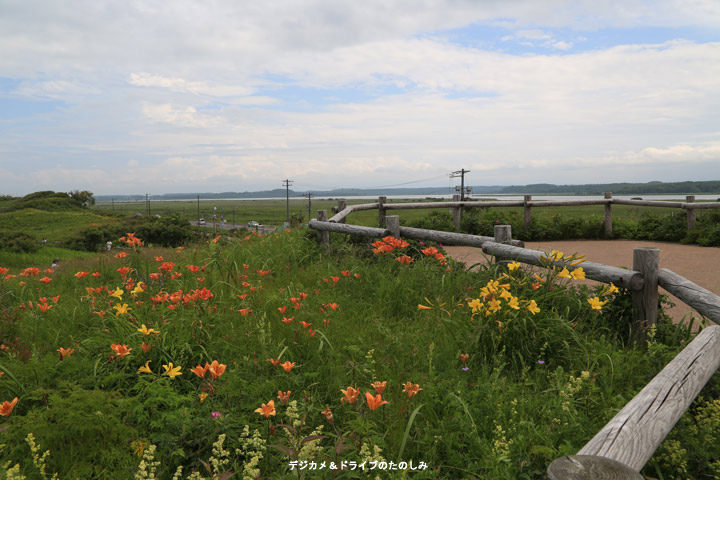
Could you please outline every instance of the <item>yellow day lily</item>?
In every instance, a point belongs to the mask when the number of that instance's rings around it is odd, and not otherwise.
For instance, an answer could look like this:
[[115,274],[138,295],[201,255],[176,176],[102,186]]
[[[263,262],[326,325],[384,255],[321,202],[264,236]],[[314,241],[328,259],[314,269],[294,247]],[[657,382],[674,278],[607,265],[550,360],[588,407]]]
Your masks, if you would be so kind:
[[110,294],[111,297],[116,297],[114,298],[122,299],[124,292],[121,288],[117,287],[116,290],[111,293]]
[[132,295],[136,295],[136,294],[144,292],[144,290],[142,286],[144,284],[141,282],[139,282],[131,292]]
[[619,291],[619,289],[613,284],[611,284],[607,290],[602,293],[603,296],[613,294]]
[[518,302],[518,298],[513,296],[511,296],[508,302],[508,307],[509,307],[513,309],[518,310],[520,309]]
[[484,304],[479,300],[481,299],[474,299],[469,302],[468,303],[468,307],[472,308],[472,312],[475,313],[479,312],[484,306]]
[[577,268],[571,272],[572,278],[578,280],[582,280],[586,278],[584,270],[580,267]]
[[563,258],[564,257],[564,253],[560,251],[552,250],[551,253],[551,258],[554,260],[559,260]]
[[507,265],[508,269],[511,271],[515,270],[520,267],[520,263],[518,262],[512,262]]
[[526,309],[533,315],[540,312],[540,308],[538,307],[536,302],[535,300],[531,300],[529,304],[527,305]]
[[145,324],[141,324],[143,325],[139,328],[137,330],[145,335],[149,335],[155,333],[155,334],[159,334],[160,332],[156,330],[149,328],[147,328]]
[[588,303],[589,303],[592,309],[600,311],[602,310],[602,307],[609,301],[601,301],[598,297],[588,298]]
[[559,273],[557,277],[570,279],[572,277],[567,268],[563,268],[561,272]]
[[497,300],[493,299],[488,302],[487,314],[492,313],[494,313],[501,310],[501,304],[499,300]]
[[182,374],[181,369],[183,368],[180,366],[174,367],[172,362],[171,362],[167,365],[163,365],[166,374],[172,379],[173,379],[177,376]]
[[150,361],[148,360],[145,365],[138,368],[137,372],[138,374],[143,373],[147,373],[151,374],[153,373],[149,366]]
[[127,304],[117,304],[112,308],[116,310],[117,310],[116,316],[118,316],[122,314],[128,314],[128,311],[132,309],[133,308],[129,308]]

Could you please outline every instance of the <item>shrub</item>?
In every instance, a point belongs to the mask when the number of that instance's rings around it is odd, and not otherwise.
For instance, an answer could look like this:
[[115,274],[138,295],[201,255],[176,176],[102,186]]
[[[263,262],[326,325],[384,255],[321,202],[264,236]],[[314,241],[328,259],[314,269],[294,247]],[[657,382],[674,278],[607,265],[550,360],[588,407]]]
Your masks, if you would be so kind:
[[18,253],[32,253],[37,252],[40,248],[40,244],[36,238],[23,232],[10,232],[0,235],[0,249],[2,249]]

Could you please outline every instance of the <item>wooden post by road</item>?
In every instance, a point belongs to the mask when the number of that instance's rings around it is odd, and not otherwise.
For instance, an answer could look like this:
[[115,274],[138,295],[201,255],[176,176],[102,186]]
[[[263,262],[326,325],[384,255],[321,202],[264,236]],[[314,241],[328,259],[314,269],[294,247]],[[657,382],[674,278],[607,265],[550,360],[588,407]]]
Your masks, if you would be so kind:
[[633,253],[633,270],[642,273],[644,280],[643,289],[631,292],[633,317],[633,338],[636,344],[645,344],[648,329],[657,322],[658,310],[658,283],[659,261],[659,248],[634,248]]
[[[457,206],[452,208],[453,218],[453,222],[455,230],[459,232],[460,231],[462,211],[461,207]],[[453,196],[453,202],[458,202],[461,200],[461,196],[458,193]]]
[[[512,244],[512,229],[511,225],[494,225],[494,241],[501,244]],[[495,263],[499,263],[502,257],[494,257]]]
[[606,238],[610,238],[612,235],[613,224],[612,223],[612,192],[605,192],[604,197],[607,201],[604,206],[604,233]]
[[[339,213],[343,211],[346,207],[346,200],[340,199],[342,200],[338,200],[337,213]],[[339,223],[345,223],[345,218],[339,219]]]
[[529,204],[532,199],[532,195],[524,195],[524,232],[527,234],[531,225],[531,207]]
[[378,219],[379,227],[385,227],[386,210],[384,206],[388,199],[384,196],[378,196]]
[[400,234],[399,215],[391,215],[386,217],[385,222],[385,228],[389,230],[392,236],[396,238],[400,238]]
[[[329,249],[329,231],[319,231],[319,243]],[[318,221],[327,221],[328,217],[327,214],[327,210],[318,210],[316,215]]]

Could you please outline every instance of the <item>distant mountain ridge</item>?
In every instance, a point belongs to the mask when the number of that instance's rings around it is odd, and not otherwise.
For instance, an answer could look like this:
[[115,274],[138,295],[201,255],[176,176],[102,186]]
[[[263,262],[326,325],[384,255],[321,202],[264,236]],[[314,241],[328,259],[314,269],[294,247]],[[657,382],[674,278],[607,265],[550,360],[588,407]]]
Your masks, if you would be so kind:
[[[720,193],[720,180],[702,181],[629,183],[616,183],[573,185],[559,185],[543,183],[520,186],[472,186],[472,195],[511,195],[516,194],[539,195],[601,195],[606,192],[611,192],[615,195],[668,194],[679,194]],[[405,195],[409,196],[428,195],[446,195],[452,192],[446,187],[418,187],[414,188],[343,188],[331,190],[310,190],[314,197],[334,198],[352,196]],[[285,198],[287,190],[279,188],[273,190],[209,193],[171,193],[150,196],[150,200],[193,199],[199,198],[204,199]],[[116,201],[144,199],[145,195],[95,195],[96,201]],[[309,193],[289,190],[287,195],[294,198],[301,197]]]

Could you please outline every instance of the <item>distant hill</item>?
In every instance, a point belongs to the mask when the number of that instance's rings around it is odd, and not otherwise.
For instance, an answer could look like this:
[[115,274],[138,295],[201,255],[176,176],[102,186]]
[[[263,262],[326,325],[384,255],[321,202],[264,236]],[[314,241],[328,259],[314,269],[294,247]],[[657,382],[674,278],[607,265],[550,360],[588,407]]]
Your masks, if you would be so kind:
[[[702,181],[627,183],[617,183],[574,185],[559,185],[547,183],[512,186],[472,186],[472,195],[487,195],[491,194],[504,195],[517,194],[540,195],[601,195],[605,192],[611,192],[615,195],[631,195],[720,193],[720,180]],[[310,190],[314,197],[336,198],[352,196],[365,196],[372,197],[380,195],[402,196],[429,195],[446,195],[450,193],[448,186],[439,187],[391,188],[346,188],[323,191],[319,190]],[[171,193],[150,196],[150,200],[196,199],[199,195],[200,199],[285,198],[286,190],[280,188],[272,190],[212,193],[208,192],[198,193]],[[95,196],[96,201],[128,201],[145,200],[145,195],[103,195]],[[291,190],[287,192],[290,197],[300,197],[308,193]]]

